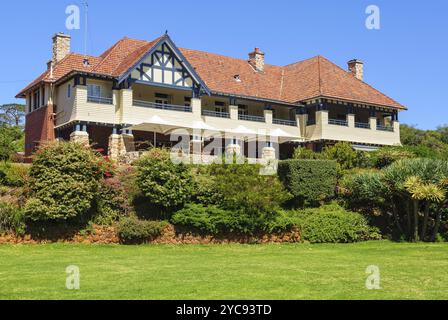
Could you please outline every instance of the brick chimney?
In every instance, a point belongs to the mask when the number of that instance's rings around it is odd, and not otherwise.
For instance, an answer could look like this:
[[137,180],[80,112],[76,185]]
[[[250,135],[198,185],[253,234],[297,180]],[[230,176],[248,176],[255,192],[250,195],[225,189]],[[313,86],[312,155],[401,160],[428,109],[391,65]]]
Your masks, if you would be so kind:
[[265,61],[264,60],[265,54],[261,52],[259,48],[255,48],[253,52],[249,54],[249,64],[251,64],[253,66],[255,70],[259,72],[263,72],[264,70]]
[[348,70],[358,79],[362,81],[363,81],[363,77],[364,73],[363,68],[364,63],[360,60],[356,59],[351,59],[353,60],[348,61]]
[[63,33],[56,33],[53,37],[53,53],[52,62],[53,66],[63,59],[66,56],[70,53],[71,49],[71,36]]

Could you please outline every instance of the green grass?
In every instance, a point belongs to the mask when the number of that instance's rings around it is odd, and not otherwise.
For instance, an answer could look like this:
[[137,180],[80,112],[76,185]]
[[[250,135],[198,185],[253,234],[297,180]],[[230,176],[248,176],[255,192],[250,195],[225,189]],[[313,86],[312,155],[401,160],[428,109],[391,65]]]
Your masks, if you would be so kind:
[[[448,299],[448,244],[403,244],[384,241],[342,245],[253,245],[175,246],[99,246],[58,244],[54,245],[18,246],[0,246],[0,299],[244,299]],[[65,270],[68,265],[77,265],[81,271],[81,288],[75,292],[65,289],[66,274]],[[381,290],[367,290],[365,286],[365,268],[370,265],[377,265],[381,272]]]

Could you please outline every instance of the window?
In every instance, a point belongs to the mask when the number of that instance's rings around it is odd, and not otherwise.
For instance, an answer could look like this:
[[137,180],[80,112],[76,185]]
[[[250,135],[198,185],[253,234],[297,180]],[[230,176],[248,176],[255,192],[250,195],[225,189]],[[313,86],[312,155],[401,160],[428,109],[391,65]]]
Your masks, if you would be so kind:
[[70,98],[71,96],[71,87],[70,82],[67,86],[67,98]]
[[38,90],[34,92],[33,97],[33,110],[35,110],[39,108],[40,95],[39,90]]
[[41,100],[41,105],[44,106],[45,104],[45,89],[43,86],[42,89],[41,98],[42,102]]
[[240,105],[242,104],[238,105],[238,114],[241,115],[248,115],[248,106],[244,105]]
[[226,112],[226,107],[224,102],[219,101],[215,101],[215,111],[218,112]]
[[170,99],[169,95],[165,94],[156,93],[155,96],[155,103],[159,104],[163,104],[166,105],[170,104]]
[[88,87],[88,96],[91,97],[95,97],[100,98],[101,96],[101,86],[99,85],[94,85],[90,84],[86,87]]
[[192,106],[191,105],[191,97],[185,97],[184,101],[184,105],[188,107]]

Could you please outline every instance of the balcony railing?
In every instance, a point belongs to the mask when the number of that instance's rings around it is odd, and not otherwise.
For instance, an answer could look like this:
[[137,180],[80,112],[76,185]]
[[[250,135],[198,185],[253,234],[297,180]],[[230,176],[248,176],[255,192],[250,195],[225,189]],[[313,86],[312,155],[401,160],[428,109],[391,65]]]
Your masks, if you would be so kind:
[[202,110],[202,115],[204,116],[208,116],[222,118],[230,118],[230,113],[226,112],[221,112],[209,110]]
[[87,102],[92,103],[104,104],[108,104],[112,105],[113,103],[113,98],[104,97],[88,96],[87,98]]
[[389,126],[377,125],[377,130],[381,131],[385,131],[392,132],[394,131],[394,128],[391,126]]
[[256,122],[265,122],[265,118],[260,116],[246,115],[241,115],[241,114],[238,116],[239,120],[253,121]]
[[316,120],[314,119],[308,119],[307,122],[307,126],[311,126],[316,124]]
[[348,121],[344,120],[332,119],[328,119],[328,124],[333,125],[344,126],[348,126]]
[[370,123],[367,123],[355,122],[355,128],[370,129]]
[[156,109],[167,110],[185,112],[192,112],[192,110],[191,106],[185,106],[166,104],[162,104],[153,102],[138,100],[134,100],[133,103],[134,106],[152,108]]
[[297,122],[295,121],[289,120],[277,119],[273,119],[273,124],[283,125],[288,126],[297,126]]

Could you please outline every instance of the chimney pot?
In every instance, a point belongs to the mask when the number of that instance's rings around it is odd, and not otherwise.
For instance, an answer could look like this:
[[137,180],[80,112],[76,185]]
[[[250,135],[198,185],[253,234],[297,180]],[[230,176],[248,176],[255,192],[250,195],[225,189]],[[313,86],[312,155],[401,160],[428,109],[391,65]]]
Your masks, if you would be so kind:
[[255,48],[253,52],[249,54],[249,64],[251,64],[254,69],[259,72],[263,72],[264,71],[265,59],[265,54],[262,52],[261,52],[260,48]]
[[52,39],[53,41],[53,59],[52,57],[53,66],[59,62],[66,56],[70,53],[71,49],[71,36],[61,32],[55,34]]
[[357,59],[353,59],[349,61],[348,62],[348,69],[350,73],[352,73],[353,76],[362,81],[363,81],[364,70],[363,69],[364,64],[361,60]]

